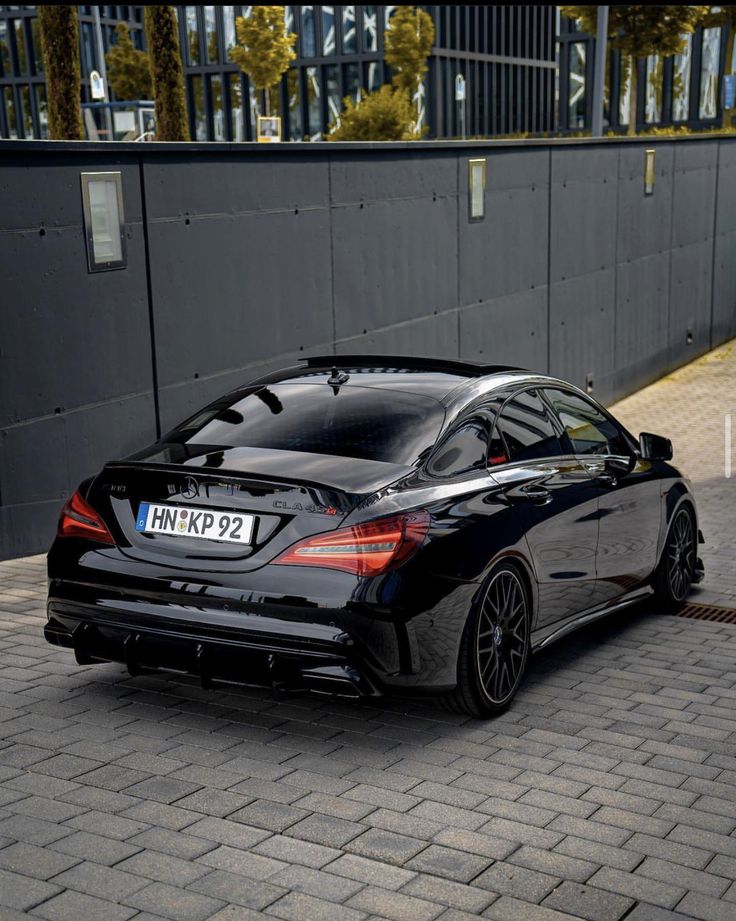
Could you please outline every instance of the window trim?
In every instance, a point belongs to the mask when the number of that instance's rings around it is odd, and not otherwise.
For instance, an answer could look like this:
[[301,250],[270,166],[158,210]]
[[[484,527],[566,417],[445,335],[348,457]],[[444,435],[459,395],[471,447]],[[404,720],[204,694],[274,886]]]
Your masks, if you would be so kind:
[[[584,459],[593,457],[606,459],[611,458],[625,458],[630,459],[637,456],[638,450],[638,444],[631,433],[605,408],[585,394],[578,391],[568,385],[545,385],[542,389],[544,399],[564,433],[564,437],[573,451],[573,456],[579,459]],[[556,390],[575,396],[599,412],[607,421],[613,425],[623,438],[624,443],[628,443],[631,451],[628,455],[610,453],[590,455],[575,452],[573,442],[566,430],[551,399],[547,394],[548,390]]]
[[[543,395],[545,384],[535,383],[528,383],[510,393],[504,401],[496,414],[489,439],[491,441],[496,430],[497,421],[510,401],[521,394],[532,390],[536,391],[541,402],[550,413],[553,426],[558,430],[558,437],[564,446],[573,448],[557,414]],[[499,432],[510,460],[494,465],[486,464],[489,473],[499,469],[504,469],[517,465],[527,465],[531,462],[527,460],[513,460],[502,432]],[[552,454],[542,458],[537,458],[534,462],[547,462],[562,458],[576,458],[574,453]]]

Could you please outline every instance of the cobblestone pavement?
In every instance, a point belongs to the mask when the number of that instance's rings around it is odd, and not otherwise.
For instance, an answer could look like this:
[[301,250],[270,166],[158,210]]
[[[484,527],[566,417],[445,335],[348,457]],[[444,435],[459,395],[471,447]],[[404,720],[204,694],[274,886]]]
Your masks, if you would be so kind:
[[[673,441],[674,461],[693,481],[705,543],[701,550],[706,570],[704,582],[694,591],[692,600],[736,607],[736,339],[610,407],[612,411],[636,436],[641,430],[669,436]],[[728,413],[732,417],[731,478],[725,477],[725,418]]]
[[[51,921],[252,921],[263,918],[305,921],[463,921],[480,916],[501,921],[620,921],[732,921],[736,916],[736,627],[670,617],[644,607],[591,627],[534,658],[527,680],[509,713],[491,721],[473,721],[411,702],[343,703],[327,698],[272,699],[267,692],[224,687],[208,692],[186,678],[128,675],[119,665],[75,666],[71,652],[46,645],[42,636],[45,597],[44,560],[41,556],[0,563],[0,921],[35,918]],[[678,459],[694,478],[706,535],[707,590],[722,601],[733,595],[734,532],[723,471],[722,414],[736,390],[736,365],[731,350],[723,349],[619,404],[616,410],[631,427],[672,435]]]

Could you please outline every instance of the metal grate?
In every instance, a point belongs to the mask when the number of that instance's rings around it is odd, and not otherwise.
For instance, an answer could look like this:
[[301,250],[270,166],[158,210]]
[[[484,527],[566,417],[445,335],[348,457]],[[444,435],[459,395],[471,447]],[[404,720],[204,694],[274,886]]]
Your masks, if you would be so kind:
[[722,607],[711,605],[690,603],[683,606],[680,610],[676,612],[676,616],[687,618],[721,623],[736,624],[736,609]]

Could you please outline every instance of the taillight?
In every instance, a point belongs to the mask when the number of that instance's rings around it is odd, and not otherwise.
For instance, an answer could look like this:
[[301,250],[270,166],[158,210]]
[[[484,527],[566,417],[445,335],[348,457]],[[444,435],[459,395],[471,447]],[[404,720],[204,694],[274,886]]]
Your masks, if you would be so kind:
[[361,576],[376,576],[406,560],[421,546],[429,527],[429,514],[424,510],[415,512],[379,519],[307,538],[293,545],[274,561],[274,564],[312,566],[341,570]]
[[113,538],[99,514],[88,504],[77,490],[68,501],[62,510],[58,525],[57,532],[57,537],[80,537],[101,543],[114,544]]

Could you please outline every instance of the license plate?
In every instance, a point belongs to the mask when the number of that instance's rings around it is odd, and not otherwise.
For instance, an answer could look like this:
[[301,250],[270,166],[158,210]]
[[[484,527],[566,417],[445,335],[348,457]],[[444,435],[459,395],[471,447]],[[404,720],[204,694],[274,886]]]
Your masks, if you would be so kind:
[[254,516],[208,508],[181,507],[143,502],[140,506],[136,522],[136,530],[145,533],[156,533],[246,544],[250,544],[254,526]]

